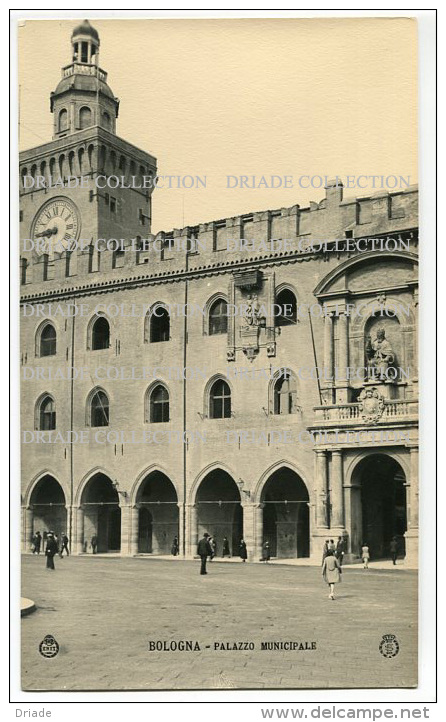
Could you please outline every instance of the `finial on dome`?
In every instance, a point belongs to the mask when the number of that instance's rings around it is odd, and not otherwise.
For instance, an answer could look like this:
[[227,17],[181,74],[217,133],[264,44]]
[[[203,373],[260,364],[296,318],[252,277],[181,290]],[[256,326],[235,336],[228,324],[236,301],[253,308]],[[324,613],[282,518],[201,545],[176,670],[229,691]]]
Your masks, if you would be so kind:
[[97,31],[90,23],[87,18],[83,22],[74,29],[71,37],[73,38],[80,35],[87,36],[94,38],[99,45],[99,35]]

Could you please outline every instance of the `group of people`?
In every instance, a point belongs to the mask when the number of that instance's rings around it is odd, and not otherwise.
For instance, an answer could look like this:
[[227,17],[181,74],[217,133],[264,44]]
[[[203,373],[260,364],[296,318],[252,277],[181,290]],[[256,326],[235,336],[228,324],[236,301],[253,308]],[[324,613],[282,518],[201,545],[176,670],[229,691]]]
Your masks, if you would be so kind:
[[[201,560],[200,574],[202,575],[207,574],[206,566],[208,558],[211,562],[215,557],[217,553],[217,544],[215,538],[205,532],[201,540],[198,542],[197,553]],[[248,557],[246,543],[242,537],[239,544],[239,556],[245,563]],[[227,537],[223,537],[222,557],[231,556]]]
[[39,555],[42,547],[42,542],[44,542],[44,551],[46,559],[46,568],[48,569],[55,570],[54,558],[58,553],[61,559],[65,550],[67,556],[69,556],[69,539],[66,533],[62,533],[59,538],[53,531],[45,532],[44,531],[43,538],[39,530],[32,537],[32,553]]

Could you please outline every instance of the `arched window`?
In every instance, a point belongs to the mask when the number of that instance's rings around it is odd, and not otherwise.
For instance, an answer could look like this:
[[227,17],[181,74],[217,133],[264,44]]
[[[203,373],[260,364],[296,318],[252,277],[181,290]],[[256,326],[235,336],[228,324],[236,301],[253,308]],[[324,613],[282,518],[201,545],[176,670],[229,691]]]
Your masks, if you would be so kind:
[[280,306],[280,310],[277,308],[276,326],[280,326],[295,325],[297,322],[297,302],[295,294],[289,289],[285,288],[276,295],[276,304]]
[[151,423],[169,422],[169,392],[163,385],[159,384],[152,391],[150,395],[149,412],[149,419]]
[[101,390],[97,390],[91,398],[90,405],[90,423],[91,427],[103,427],[109,425],[109,400],[107,394]]
[[152,310],[150,321],[150,341],[151,343],[168,341],[170,337],[170,316],[166,308],[159,306]]
[[231,393],[229,385],[222,379],[217,379],[211,387],[210,394],[209,415],[211,419],[230,418],[231,416]]
[[108,112],[104,111],[102,115],[103,121],[103,125],[106,129],[110,129],[111,125],[111,120],[110,116]]
[[109,348],[110,344],[110,327],[107,319],[103,317],[99,317],[94,323],[92,330],[91,345],[91,350],[100,350]]
[[80,109],[79,114],[79,123],[80,129],[84,129],[90,127],[92,124],[92,113],[90,107],[85,106]]
[[62,109],[59,114],[58,119],[58,128],[59,132],[63,132],[67,130],[68,130],[68,113],[66,109]]
[[228,311],[227,302],[223,299],[219,298],[211,306],[209,312],[209,335],[223,334],[227,333],[228,319]]
[[40,357],[52,356],[56,354],[56,348],[57,336],[56,331],[54,327],[51,323],[47,323],[41,332],[40,337]]
[[293,414],[297,412],[297,383],[296,378],[292,372],[288,370],[284,370],[274,383],[274,414],[283,415]]
[[51,396],[47,395],[41,400],[39,408],[39,430],[46,431],[51,431],[56,429],[56,415],[55,404],[54,400]]

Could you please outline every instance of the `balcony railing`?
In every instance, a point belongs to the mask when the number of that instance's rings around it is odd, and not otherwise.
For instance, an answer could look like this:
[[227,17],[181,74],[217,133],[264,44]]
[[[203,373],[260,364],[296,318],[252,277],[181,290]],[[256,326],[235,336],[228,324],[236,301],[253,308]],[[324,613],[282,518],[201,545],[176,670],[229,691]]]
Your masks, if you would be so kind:
[[[362,423],[362,415],[360,409],[360,403],[348,403],[350,404],[327,405],[314,407],[315,415],[315,420],[319,422],[341,422]],[[384,409],[381,417],[378,422],[388,422],[389,420],[416,419],[418,414],[418,400],[388,400],[384,402]]]
[[71,76],[75,74],[79,74],[93,76],[97,77],[100,81],[107,82],[107,73],[101,69],[97,66],[93,64],[72,63],[62,69],[62,78]]

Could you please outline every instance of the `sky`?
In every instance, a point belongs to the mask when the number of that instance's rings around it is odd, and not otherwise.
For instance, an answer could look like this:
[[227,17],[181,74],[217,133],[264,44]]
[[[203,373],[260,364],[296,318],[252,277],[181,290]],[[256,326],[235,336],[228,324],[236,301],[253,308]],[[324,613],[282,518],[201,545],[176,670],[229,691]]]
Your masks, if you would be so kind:
[[[403,18],[297,19],[172,19],[108,20],[88,18],[100,35],[99,65],[108,73],[108,82],[120,102],[116,134],[158,158],[158,175],[205,177],[206,187],[156,189],[153,195],[153,231],[168,230],[252,212],[320,201],[326,195],[322,187],[300,188],[299,177],[311,176],[316,187],[320,177],[372,175],[409,177],[411,183],[417,183],[417,151],[416,20]],[[19,25],[20,145],[21,150],[52,140],[52,119],[48,98],[60,80],[61,68],[71,62],[70,35],[79,20],[23,20]],[[269,187],[271,175],[281,178],[281,187],[242,188],[233,178],[229,189],[227,176],[255,176],[257,187],[262,176]],[[363,196],[376,191],[371,186],[364,189],[349,189],[345,196]],[[285,176],[292,176],[292,187],[284,188]]]

